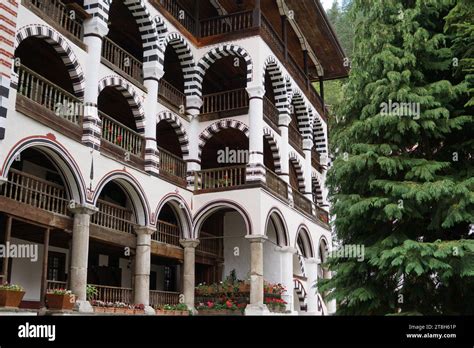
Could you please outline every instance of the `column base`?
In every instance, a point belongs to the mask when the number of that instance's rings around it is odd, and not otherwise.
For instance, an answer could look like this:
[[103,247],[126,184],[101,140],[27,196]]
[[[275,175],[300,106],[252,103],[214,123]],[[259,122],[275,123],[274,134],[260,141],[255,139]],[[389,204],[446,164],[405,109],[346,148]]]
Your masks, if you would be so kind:
[[270,315],[270,311],[268,309],[266,305],[262,304],[250,304],[246,306],[245,310],[245,314],[246,316],[263,315]]
[[145,315],[156,315],[156,312],[154,308],[148,305],[146,306],[144,306]]
[[74,310],[80,313],[94,313],[94,310],[90,303],[87,301],[76,300],[74,307]]

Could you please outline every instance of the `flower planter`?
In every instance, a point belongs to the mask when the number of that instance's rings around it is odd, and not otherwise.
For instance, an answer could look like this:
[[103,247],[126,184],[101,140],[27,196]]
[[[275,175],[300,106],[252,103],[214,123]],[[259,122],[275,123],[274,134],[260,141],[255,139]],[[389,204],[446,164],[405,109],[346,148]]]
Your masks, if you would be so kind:
[[124,308],[118,307],[115,308],[115,313],[118,314],[127,314],[128,308],[122,307]]
[[135,313],[135,309],[127,308],[125,308],[124,314],[130,315],[134,315]]
[[48,309],[57,310],[72,310],[74,306],[75,302],[75,296],[73,295],[66,294],[62,295],[58,294],[46,294],[46,304]]
[[189,312],[188,311],[172,310],[165,310],[157,309],[156,312],[157,315],[174,316],[188,316],[189,314]]
[[239,292],[242,293],[249,293],[250,291],[250,284],[246,283],[240,283],[239,286]]
[[24,291],[1,290],[0,290],[0,307],[7,307],[18,308],[20,304],[25,293]]
[[133,314],[136,315],[143,315],[145,314],[145,310],[139,309],[135,309]]
[[198,310],[198,315],[205,316],[241,316],[242,314],[242,312],[238,310],[233,311],[231,310],[214,310],[210,309],[212,310]]

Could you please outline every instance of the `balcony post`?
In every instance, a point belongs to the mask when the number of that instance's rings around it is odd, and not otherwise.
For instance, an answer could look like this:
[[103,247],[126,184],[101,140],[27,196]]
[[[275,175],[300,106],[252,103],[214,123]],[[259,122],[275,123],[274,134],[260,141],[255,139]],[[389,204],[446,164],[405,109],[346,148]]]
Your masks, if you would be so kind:
[[255,0],[255,6],[253,16],[253,27],[260,27],[261,25],[261,1],[259,0]]
[[306,83],[306,87],[308,90],[310,86],[309,73],[309,69],[308,56],[308,52],[307,50],[303,50],[303,51],[304,71]]
[[184,249],[184,257],[183,286],[184,302],[188,307],[188,309],[194,312],[195,310],[194,298],[195,286],[195,250],[198,245],[200,241],[196,239],[181,239],[180,242]]
[[148,91],[144,102],[145,126],[145,169],[148,173],[157,174],[159,173],[159,156],[157,148],[156,135],[156,128],[157,102],[159,86],[159,81],[164,74],[164,72],[157,61],[144,63],[143,69],[144,77],[144,85]]
[[306,138],[307,139],[303,139],[303,151],[305,156],[304,171],[304,176],[305,190],[304,194],[312,203],[312,169],[311,154],[311,150],[313,146],[313,142],[312,139]]
[[306,286],[307,294],[307,310],[308,314],[313,314],[313,315],[317,314],[318,309],[317,302],[317,291],[313,288],[317,283],[317,273],[319,261],[315,258],[305,259],[305,266],[307,278],[307,288]]
[[83,133],[82,140],[85,145],[96,150],[100,148],[102,126],[100,118],[98,114],[98,98],[99,94],[98,90],[99,78],[99,70],[101,62],[102,41],[107,34],[109,29],[106,23],[98,17],[93,17],[84,21],[84,36],[83,40],[88,48],[88,52],[84,69],[85,71],[85,82],[83,120]]
[[289,136],[288,134],[289,128],[288,128],[291,121],[291,116],[287,113],[279,115],[279,129],[281,133],[280,154],[281,152],[281,172],[280,176],[288,185],[290,184],[289,173],[289,163],[288,159],[289,143]]
[[70,287],[72,291],[76,296],[76,300],[75,309],[81,312],[85,312],[89,313],[94,312],[86,297],[87,274],[88,264],[89,238],[89,231],[91,215],[97,212],[97,207],[81,205],[76,204],[75,206],[69,208],[74,215],[72,238],[71,259],[69,276],[70,282]]
[[246,182],[265,182],[265,169],[263,165],[264,161],[263,144],[263,127],[264,123],[263,118],[263,99],[265,92],[264,86],[254,86],[246,88],[249,96],[249,162],[246,171]]
[[[10,242],[11,237],[12,221],[12,217],[9,215],[7,215],[5,225],[5,234],[4,245],[8,245]],[[2,274],[2,283],[5,282],[9,282],[9,274],[8,274],[10,258],[6,257],[3,260],[3,264],[2,271],[1,276]]]
[[284,55],[285,61],[288,61],[288,32],[287,34],[288,19],[286,15],[282,15],[281,18],[282,35],[283,39],[284,47]]
[[294,255],[297,251],[295,248],[287,246],[279,246],[275,249],[280,252],[281,268],[281,276],[280,281],[282,285],[287,289],[286,293],[282,297],[287,303],[287,310],[293,312],[294,305],[293,290],[293,259]]
[[143,304],[145,307],[145,314],[155,314],[153,308],[149,306],[149,286],[150,278],[151,256],[151,236],[155,231],[155,229],[145,226],[139,226],[135,228],[136,236],[137,234],[136,245],[135,263],[134,274],[134,304]]
[[188,189],[194,189],[194,172],[201,170],[201,162],[199,156],[199,116],[201,108],[203,104],[202,98],[197,96],[186,96],[186,112],[190,119],[189,130],[188,128],[189,150],[189,154],[186,160],[187,164],[187,177]]
[[267,307],[264,303],[264,288],[263,265],[263,244],[267,237],[263,235],[247,235],[246,237],[250,243],[250,294],[250,301],[245,310],[245,315],[260,315],[270,313]]

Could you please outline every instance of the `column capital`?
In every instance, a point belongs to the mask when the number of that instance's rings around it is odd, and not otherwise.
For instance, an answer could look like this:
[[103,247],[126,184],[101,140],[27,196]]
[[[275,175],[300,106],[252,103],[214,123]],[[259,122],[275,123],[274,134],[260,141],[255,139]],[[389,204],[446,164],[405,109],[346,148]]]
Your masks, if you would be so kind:
[[162,78],[164,74],[164,71],[162,67],[159,63],[158,61],[149,61],[151,62],[147,62],[143,63],[143,75],[145,79],[153,79],[158,80]]
[[196,95],[192,95],[190,96],[186,96],[186,108],[189,109],[199,109],[201,108],[203,104],[203,100],[202,97]]
[[8,179],[4,177],[0,177],[0,187],[8,181]]
[[249,98],[253,98],[257,97],[259,98],[263,98],[265,94],[265,90],[264,86],[258,85],[254,86],[248,86],[246,89],[249,96]]
[[96,207],[92,205],[88,204],[82,205],[78,203],[74,202],[71,202],[68,207],[70,211],[74,214],[83,214],[92,215],[96,213],[99,209]]
[[195,248],[199,245],[200,241],[197,239],[182,239],[181,238],[180,243],[184,248]]
[[136,226],[135,225],[134,230],[137,235],[152,235],[155,231],[156,233],[156,228],[149,226]]
[[278,246],[277,245],[276,250],[282,253],[296,254],[297,253],[297,249],[293,247],[289,246]]
[[279,117],[279,126],[283,126],[288,127],[292,120],[290,115],[288,114],[280,114]]
[[305,264],[318,265],[321,263],[320,259],[316,258],[309,258],[305,260]]
[[304,138],[306,139],[303,139],[303,150],[309,150],[309,152],[312,148],[314,144],[313,145],[313,140],[308,138]]
[[245,238],[251,243],[261,243],[265,242],[268,238],[267,236],[263,235],[246,235]]
[[102,38],[108,34],[109,29],[106,22],[101,19],[97,17],[93,17],[91,18],[86,20],[83,25],[84,35],[89,36],[98,36]]

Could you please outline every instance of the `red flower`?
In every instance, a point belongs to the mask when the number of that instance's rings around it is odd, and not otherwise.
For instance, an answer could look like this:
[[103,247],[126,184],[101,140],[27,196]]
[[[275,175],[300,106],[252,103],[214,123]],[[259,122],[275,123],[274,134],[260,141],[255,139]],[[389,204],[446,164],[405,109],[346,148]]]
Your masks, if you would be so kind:
[[231,301],[229,299],[227,302],[226,300],[226,304],[227,308],[232,308],[233,305]]
[[208,308],[213,308],[214,307],[214,303],[210,301],[209,300],[206,304]]

